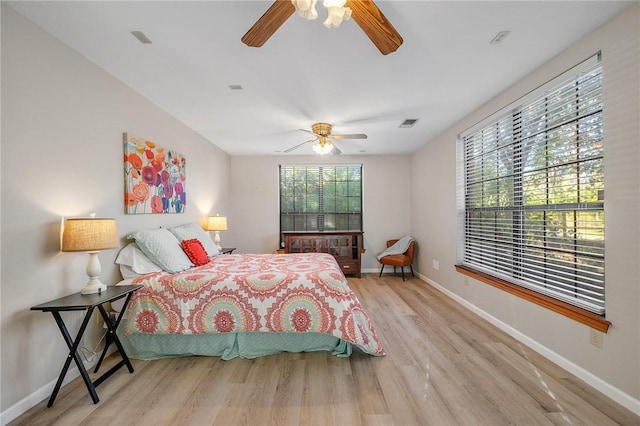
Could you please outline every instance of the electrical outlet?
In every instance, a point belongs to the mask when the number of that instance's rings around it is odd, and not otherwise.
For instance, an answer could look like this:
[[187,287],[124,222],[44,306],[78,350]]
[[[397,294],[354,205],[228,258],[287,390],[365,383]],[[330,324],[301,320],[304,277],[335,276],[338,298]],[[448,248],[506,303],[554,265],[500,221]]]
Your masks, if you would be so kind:
[[432,259],[432,265],[433,269],[438,270],[439,270],[439,261],[434,259],[433,261]]
[[595,346],[599,348],[603,348],[603,333],[595,329],[591,328],[590,331],[590,343]]

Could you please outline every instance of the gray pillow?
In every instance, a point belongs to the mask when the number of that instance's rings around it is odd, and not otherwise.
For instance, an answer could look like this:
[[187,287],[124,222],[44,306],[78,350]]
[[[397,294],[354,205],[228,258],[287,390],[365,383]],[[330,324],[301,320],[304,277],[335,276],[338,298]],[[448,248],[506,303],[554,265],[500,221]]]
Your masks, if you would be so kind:
[[176,273],[190,268],[194,266],[182,249],[178,240],[170,231],[164,228],[140,231],[129,233],[126,238],[135,239],[136,243],[142,252],[152,261],[165,271],[171,273]]
[[179,226],[170,228],[168,229],[179,241],[193,239],[198,239],[202,244],[210,258],[219,254],[218,250],[215,244],[208,235],[201,227],[194,223],[188,223]]

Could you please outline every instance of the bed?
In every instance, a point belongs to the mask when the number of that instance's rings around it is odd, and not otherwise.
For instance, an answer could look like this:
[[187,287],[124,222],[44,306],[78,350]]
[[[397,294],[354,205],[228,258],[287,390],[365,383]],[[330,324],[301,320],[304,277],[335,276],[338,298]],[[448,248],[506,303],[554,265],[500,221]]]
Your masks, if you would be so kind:
[[[126,279],[121,284],[141,284],[145,286],[133,294],[118,334],[129,356],[139,359],[154,359],[166,357],[195,355],[214,356],[230,359],[238,357],[251,358],[283,352],[327,351],[338,357],[351,356],[354,346],[367,355],[382,356],[384,352],[368,314],[353,292],[333,256],[322,253],[294,254],[231,254],[208,256],[213,249],[205,250],[207,259],[178,271],[159,267],[143,241],[136,239],[135,251],[138,261],[118,259]],[[149,267],[139,267],[140,259],[145,257]],[[136,269],[130,273],[122,268],[127,268]]]

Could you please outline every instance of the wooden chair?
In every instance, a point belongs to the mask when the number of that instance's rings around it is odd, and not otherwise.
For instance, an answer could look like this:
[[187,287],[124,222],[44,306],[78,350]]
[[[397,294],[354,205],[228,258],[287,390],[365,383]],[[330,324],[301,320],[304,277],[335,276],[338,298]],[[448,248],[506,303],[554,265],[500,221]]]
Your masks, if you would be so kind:
[[[413,271],[412,266],[414,255],[415,240],[409,244],[407,251],[403,254],[387,255],[389,256],[382,257],[379,261],[382,265],[379,276],[380,278],[383,271],[385,265],[390,265],[394,267],[394,273],[396,273],[396,267],[400,267],[402,274],[403,282],[405,281],[404,268],[405,266],[409,266],[413,277],[414,275]],[[389,247],[396,243],[398,239],[387,240],[387,247]]]

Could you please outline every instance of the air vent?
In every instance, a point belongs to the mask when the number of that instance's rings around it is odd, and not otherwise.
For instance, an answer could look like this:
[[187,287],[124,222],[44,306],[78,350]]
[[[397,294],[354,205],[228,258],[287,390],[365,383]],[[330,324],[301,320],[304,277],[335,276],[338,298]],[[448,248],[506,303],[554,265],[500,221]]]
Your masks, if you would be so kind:
[[505,31],[501,31],[497,33],[495,37],[490,41],[490,44],[498,44],[502,42],[510,33],[510,31],[506,30]]
[[135,37],[143,44],[152,44],[152,42],[143,32],[139,31],[131,31],[131,34]]
[[399,127],[400,128],[409,128],[413,127],[418,120],[419,119],[405,119],[401,124]]
[[241,90],[243,89],[241,85],[229,85],[228,87],[232,90]]

